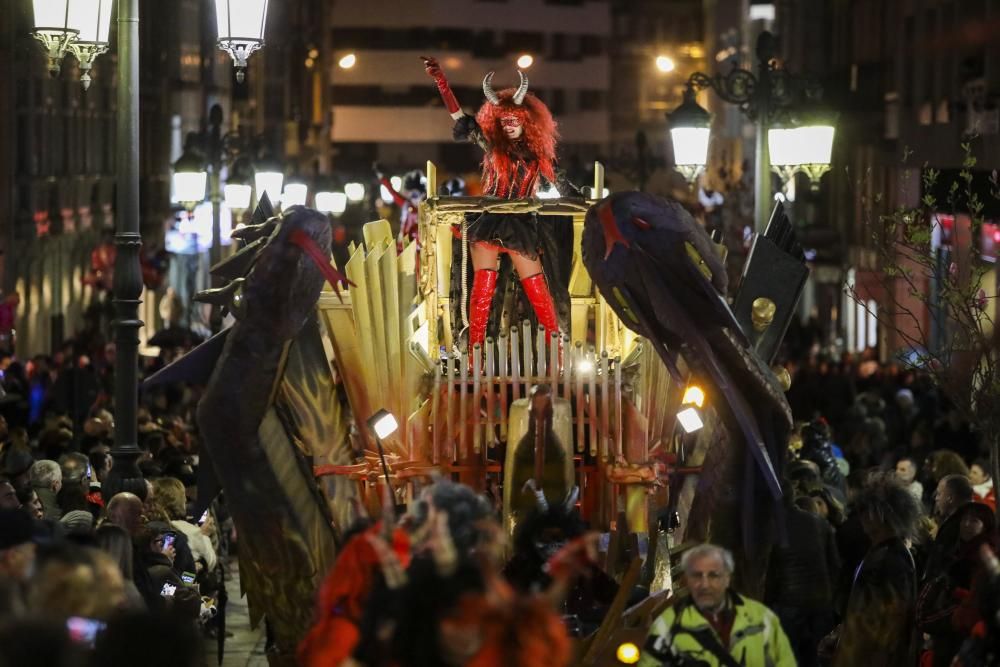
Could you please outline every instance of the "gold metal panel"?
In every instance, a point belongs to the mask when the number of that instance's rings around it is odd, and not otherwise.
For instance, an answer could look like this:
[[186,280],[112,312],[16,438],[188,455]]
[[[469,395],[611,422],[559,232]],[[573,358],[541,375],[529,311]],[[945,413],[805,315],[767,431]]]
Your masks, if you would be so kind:
[[[532,454],[528,470],[518,473],[515,461],[518,457],[518,445],[532,427],[529,415],[531,399],[525,398],[514,401],[511,405],[508,422],[508,443],[504,466],[508,482],[504,487],[504,528],[510,534],[514,528],[513,510],[519,506],[522,490],[515,480],[523,481],[533,476],[534,459]],[[563,495],[574,486],[574,476],[572,438],[573,422],[570,402],[556,397],[552,402],[553,406],[553,429],[558,445],[564,453],[563,479],[564,485],[558,489],[548,482],[543,485],[549,502],[561,502]]]

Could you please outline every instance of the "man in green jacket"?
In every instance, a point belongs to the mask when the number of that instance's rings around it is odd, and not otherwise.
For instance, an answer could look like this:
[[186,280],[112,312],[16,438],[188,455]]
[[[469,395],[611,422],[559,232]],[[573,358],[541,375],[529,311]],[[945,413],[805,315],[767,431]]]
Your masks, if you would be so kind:
[[776,615],[763,604],[740,595],[730,589],[734,565],[733,556],[727,549],[711,544],[704,544],[688,550],[681,560],[690,597],[682,599],[667,609],[653,624],[642,651],[639,667],[658,667],[662,665],[695,665],[702,667],[794,667],[796,663],[792,649]]

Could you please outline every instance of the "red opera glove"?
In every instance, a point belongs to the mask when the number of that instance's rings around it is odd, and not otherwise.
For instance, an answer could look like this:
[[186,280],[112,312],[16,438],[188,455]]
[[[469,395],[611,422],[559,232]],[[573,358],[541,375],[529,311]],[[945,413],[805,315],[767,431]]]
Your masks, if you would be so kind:
[[437,61],[433,58],[421,56],[427,73],[430,76],[435,80],[440,94],[446,108],[453,118],[459,118],[462,114],[461,109],[440,66]]

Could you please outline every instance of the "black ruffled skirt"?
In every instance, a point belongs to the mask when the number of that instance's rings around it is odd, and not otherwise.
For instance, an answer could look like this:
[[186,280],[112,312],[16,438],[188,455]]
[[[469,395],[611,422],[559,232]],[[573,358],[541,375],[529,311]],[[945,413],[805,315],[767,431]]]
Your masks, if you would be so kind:
[[483,242],[523,255],[531,259],[537,259],[543,250],[544,243],[540,237],[538,216],[533,213],[518,214],[498,213],[467,214],[466,220],[468,239],[470,243]]
[[[572,266],[573,252],[573,229],[572,218],[568,216],[539,216],[533,213],[517,214],[482,213],[468,215],[466,219],[469,243],[485,242],[522,254],[532,259],[539,258],[555,305],[561,330],[570,331],[570,298],[568,292],[568,281]],[[487,328],[487,336],[498,336],[508,290],[512,291],[512,311],[508,313],[509,322],[518,322],[525,318],[535,322],[534,312],[522,290],[508,254],[504,253],[499,256],[499,276]],[[452,246],[451,287],[450,291],[453,329],[456,335],[462,329],[461,266],[462,244],[457,240]],[[469,257],[466,287],[470,294],[475,273]],[[455,235],[460,239],[460,226],[455,226]]]

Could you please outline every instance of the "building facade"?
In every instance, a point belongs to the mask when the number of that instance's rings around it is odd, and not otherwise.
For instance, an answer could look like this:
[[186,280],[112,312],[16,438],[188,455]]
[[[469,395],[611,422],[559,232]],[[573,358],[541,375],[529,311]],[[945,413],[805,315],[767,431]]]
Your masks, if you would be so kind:
[[[923,297],[913,298],[900,284],[889,294],[872,244],[870,223],[879,215],[900,206],[917,207],[925,194],[936,194],[942,216],[925,221],[929,232],[937,226],[934,253],[971,253],[975,261],[988,263],[983,288],[987,294],[996,295],[995,223],[1000,219],[1000,200],[989,184],[991,172],[1000,166],[1000,66],[1000,44],[1000,3],[995,0],[890,0],[794,2],[787,0],[778,4],[778,17],[796,37],[786,43],[786,58],[807,63],[821,73],[832,104],[840,111],[832,172],[824,180],[825,197],[817,204],[831,222],[840,250],[841,283],[850,284],[865,302],[865,308],[846,295],[838,298],[834,331],[846,351],[859,352],[875,347],[883,359],[893,356],[908,347],[895,330],[914,332],[918,322],[930,347],[940,344]],[[967,143],[978,161],[972,169],[976,191],[983,203],[986,222],[980,238],[971,238],[964,196],[954,206],[944,205],[951,183],[957,181],[966,156],[962,143]],[[891,327],[881,327],[871,309],[892,308],[896,304]],[[929,169],[939,172],[938,184],[929,191],[923,178]],[[933,278],[921,280],[920,292],[933,294]],[[998,313],[995,297],[987,305],[995,322]],[[916,323],[904,311],[916,314]]]
[[[546,102],[558,121],[562,138],[560,149],[562,161],[590,162],[608,143],[610,136],[609,94],[612,82],[608,43],[611,37],[610,4],[605,0],[432,0],[418,5],[400,0],[374,0],[363,3],[338,1],[331,4],[326,18],[329,29],[329,59],[324,65],[328,94],[329,138],[332,143],[331,169],[364,177],[375,160],[394,170],[422,168],[428,159],[450,174],[476,172],[480,157],[475,146],[455,143],[451,137],[452,122],[438,98],[437,90],[424,71],[420,56],[434,56],[442,65],[462,107],[471,114],[483,103],[482,80],[486,72],[496,71],[495,88],[516,85],[519,57],[527,55],[534,61],[525,69],[533,92]],[[354,55],[353,67],[340,67],[342,57]]]

